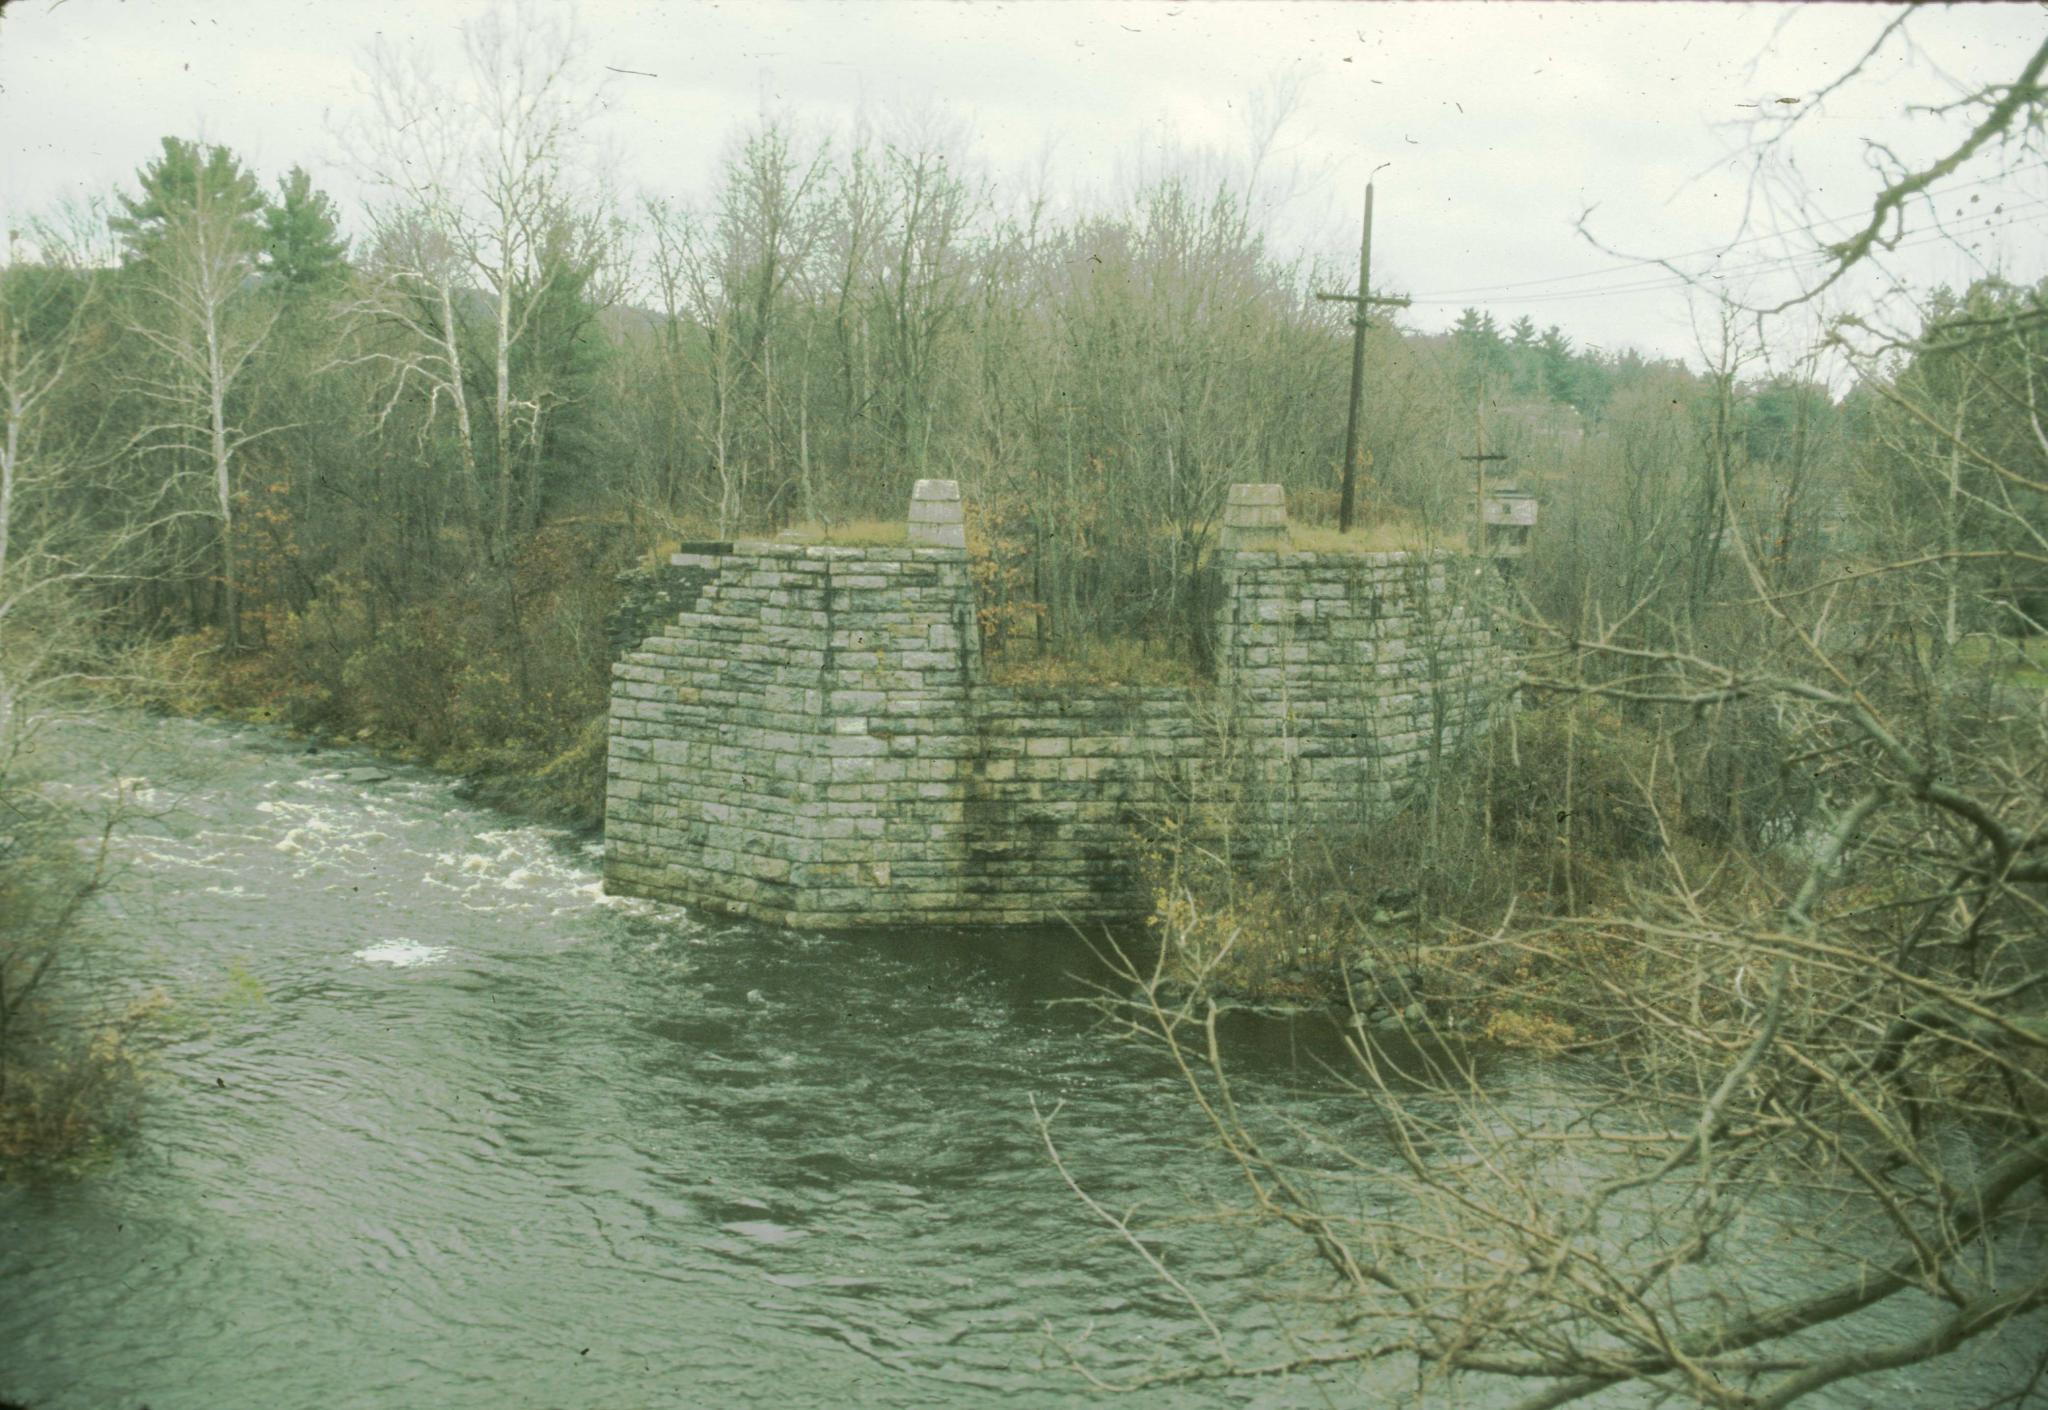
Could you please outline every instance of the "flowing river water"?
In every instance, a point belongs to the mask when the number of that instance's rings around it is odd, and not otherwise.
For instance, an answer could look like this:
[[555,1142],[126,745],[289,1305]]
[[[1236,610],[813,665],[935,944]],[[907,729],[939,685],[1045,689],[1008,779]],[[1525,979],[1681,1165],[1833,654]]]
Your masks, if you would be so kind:
[[[365,756],[315,753],[271,733],[175,721],[125,722],[73,730],[74,793],[87,802],[123,781],[134,802],[91,961],[135,988],[169,992],[182,1030],[157,1062],[145,1135],[131,1155],[81,1182],[0,1192],[0,1395],[52,1406],[323,1406],[1057,1404],[1087,1390],[1061,1348],[1080,1343],[1098,1373],[1133,1372],[1192,1344],[1186,1311],[1129,1250],[1107,1241],[1049,1160],[1031,1112],[1065,1103],[1055,1126],[1074,1173],[1100,1198],[1182,1219],[1189,1199],[1230,1189],[1180,1090],[1158,1055],[1105,1039],[1083,1005],[1093,961],[1085,948],[1055,935],[815,937],[603,896],[595,843],[462,804],[448,779],[398,768],[386,782],[350,782]],[[1301,1057],[1271,1029],[1251,1035],[1244,1061],[1282,1081]],[[1194,1271],[1228,1272],[1235,1241],[1186,1239]],[[1212,1393],[1217,1401],[1286,1400],[1270,1387]]]
[[[157,1060],[145,1132],[131,1152],[81,1181],[0,1190],[0,1397],[48,1407],[934,1406],[1378,1404],[1378,1396],[1269,1380],[1105,1396],[1072,1370],[1071,1355],[1111,1378],[1200,1360],[1206,1343],[1184,1303],[1086,1212],[1046,1153],[1032,1110],[1061,1109],[1054,1129],[1074,1178],[1112,1209],[1142,1205],[1171,1264],[1254,1349],[1276,1323],[1275,1290],[1318,1287],[1297,1248],[1194,1215],[1238,1191],[1161,1054],[1106,1038],[1079,998],[1101,974],[1085,947],[1053,935],[807,937],[603,896],[595,844],[461,803],[448,780],[400,768],[375,783],[347,777],[371,759],[304,748],[267,731],[127,719],[69,730],[70,791],[87,800],[121,789],[136,806],[88,953],[110,983],[172,995],[178,1027]],[[1325,1075],[1332,1025],[1245,1023],[1232,1036],[1242,1093],[1359,1152],[1376,1150],[1374,1112]]]

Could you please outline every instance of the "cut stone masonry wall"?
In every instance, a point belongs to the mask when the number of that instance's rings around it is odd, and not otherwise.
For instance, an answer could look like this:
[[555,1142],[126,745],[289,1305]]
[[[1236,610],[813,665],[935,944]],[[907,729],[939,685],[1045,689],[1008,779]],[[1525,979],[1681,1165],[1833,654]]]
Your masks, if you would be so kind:
[[[1137,829],[1198,795],[1238,799],[1254,850],[1288,847],[1293,832],[1382,810],[1420,763],[1480,725],[1495,693],[1487,624],[1447,592],[1446,574],[1472,567],[1437,555],[1296,553],[1276,548],[1227,548],[1215,566],[1217,681],[1205,688],[1002,688],[986,682],[955,484],[920,481],[910,547],[869,548],[743,543],[693,546],[637,595],[664,619],[614,667],[605,852],[606,888],[801,927],[1018,924],[1128,919],[1146,910],[1135,869]],[[1256,486],[1230,509],[1258,521],[1224,542],[1284,542],[1277,487]]]

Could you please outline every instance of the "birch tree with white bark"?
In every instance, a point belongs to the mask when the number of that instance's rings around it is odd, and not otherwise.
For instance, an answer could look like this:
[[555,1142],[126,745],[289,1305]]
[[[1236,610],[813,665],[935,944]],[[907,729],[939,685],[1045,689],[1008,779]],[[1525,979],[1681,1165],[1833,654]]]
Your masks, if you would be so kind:
[[228,151],[166,138],[163,157],[141,174],[142,197],[124,201],[128,214],[114,224],[129,242],[139,298],[126,329],[153,353],[132,386],[151,413],[136,435],[135,452],[179,479],[202,474],[216,526],[215,617],[230,651],[242,646],[236,536],[237,456],[251,441],[278,428],[244,425],[236,394],[276,321],[277,305],[263,297],[255,279],[263,232],[255,217],[264,205],[254,179]]
[[[530,388],[515,385],[516,354],[557,281],[573,276],[587,250],[558,238],[565,227],[603,233],[609,202],[591,135],[601,87],[587,76],[583,41],[570,12],[532,2],[494,8],[461,26],[463,62],[460,71],[446,75],[424,56],[379,41],[363,65],[370,113],[350,134],[359,167],[379,194],[374,219],[407,254],[389,263],[379,313],[412,337],[412,349],[383,354],[401,380],[417,380],[456,417],[466,473],[477,483],[487,473],[490,490],[483,526],[489,554],[498,557],[513,525],[519,486],[518,455],[538,442],[542,407]],[[467,383],[487,366],[488,468],[480,472]],[[470,319],[487,326],[479,367],[465,368],[461,343]]]

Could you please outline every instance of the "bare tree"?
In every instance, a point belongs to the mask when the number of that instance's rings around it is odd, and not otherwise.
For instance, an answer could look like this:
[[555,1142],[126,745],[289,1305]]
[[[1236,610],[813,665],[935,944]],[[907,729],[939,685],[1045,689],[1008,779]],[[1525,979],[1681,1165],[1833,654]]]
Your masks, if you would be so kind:
[[0,641],[8,644],[0,654],[0,780],[25,742],[31,721],[26,698],[48,680],[54,641],[46,629],[62,612],[37,622],[36,614],[46,603],[55,608],[81,581],[71,520],[76,511],[66,500],[78,467],[79,442],[49,415],[86,358],[78,333],[92,298],[90,281],[69,271],[23,264],[18,238],[10,241],[8,265],[0,271],[0,491]]
[[419,426],[422,439],[445,410],[452,420],[459,459],[461,489],[472,524],[482,524],[482,489],[457,307],[462,296],[461,263],[448,239],[434,224],[407,210],[386,214],[373,240],[360,294],[343,311],[359,325],[359,342],[336,366],[370,364],[386,372],[386,390],[375,416],[376,428],[383,429],[404,397],[417,389],[426,395]]
[[[828,151],[821,142],[805,153],[787,121],[765,118],[739,141],[726,160],[711,234],[715,240],[698,260],[699,320],[716,340],[714,393],[722,433],[730,440],[735,412],[746,417],[751,433],[742,440],[749,470],[760,473],[770,502],[769,517],[780,517],[789,497],[788,363],[802,364],[807,347],[789,346],[789,333],[797,321],[794,296],[807,286],[807,267],[818,246]],[[800,398],[796,419],[802,426],[808,409]],[[741,400],[730,410],[724,410],[735,395]]]
[[[185,199],[145,198],[154,208],[141,245],[142,311],[127,327],[157,354],[154,365],[136,377],[135,390],[154,408],[154,418],[136,434],[137,454],[168,460],[175,476],[193,459],[204,465],[217,523],[219,615],[229,650],[242,646],[236,537],[237,455],[252,441],[279,428],[254,429],[241,424],[234,402],[236,390],[271,332],[278,310],[253,287],[259,238],[250,217],[259,201],[252,180],[215,148],[201,165],[195,148],[181,158],[193,164],[195,177]],[[178,144],[166,144],[166,164],[179,162]]]
[[892,450],[900,462],[921,470],[929,464],[938,408],[941,347],[963,314],[968,293],[963,240],[985,197],[971,188],[961,171],[960,142],[949,142],[928,120],[921,129],[913,127],[885,153],[882,180],[886,203],[869,277],[870,324],[877,330],[880,357],[890,378],[888,422]]
[[598,91],[583,79],[583,44],[572,22],[560,12],[525,2],[509,10],[501,6],[462,26],[465,71],[451,82],[422,60],[379,42],[365,60],[374,115],[352,137],[368,177],[389,194],[379,222],[409,251],[390,265],[401,284],[431,293],[434,318],[425,328],[401,316],[396,320],[419,336],[420,354],[397,365],[446,392],[461,429],[466,466],[474,459],[457,332],[472,288],[488,302],[492,495],[486,540],[495,555],[510,532],[518,492],[517,451],[538,444],[545,410],[531,388],[514,387],[515,354],[557,285],[590,260],[587,241],[606,233],[603,190],[584,174]]
[[[734,327],[736,312],[719,274],[719,263],[704,222],[659,200],[648,205],[656,285],[662,299],[661,358],[671,424],[681,442],[681,427],[690,425],[711,469],[713,511],[719,536],[729,534],[746,507],[751,463],[737,448],[734,421],[741,358]],[[704,384],[705,410],[693,415],[691,385],[700,376]]]
[[[1513,906],[1489,926],[1435,934],[1400,971],[1375,953],[1353,972],[1344,1072],[1378,1137],[1310,1128],[1261,1112],[1227,1064],[1212,979],[1236,941],[1229,925],[1202,930],[1192,991],[1169,984],[1166,969],[1128,965],[1107,1011],[1168,1054],[1245,1194],[1223,1217],[1297,1240],[1320,1274],[1283,1302],[1278,1346],[1222,1324],[1131,1216],[1093,1206],[1186,1304],[1209,1349],[1195,1364],[1161,1365],[1142,1382],[1301,1374],[1387,1403],[1494,1402],[1533,1410],[1582,1402],[1785,1407],[1839,1386],[1874,1399],[2008,1406],[2037,1398],[2048,1375],[2041,1331],[2048,1279],[2048,725],[2037,690],[1997,673],[1928,669],[1952,643],[1956,569],[1969,564],[1987,609],[2041,582],[2048,445],[2036,407],[2048,381],[2039,296],[2023,292],[1891,341],[1860,367],[1902,473],[1925,480],[1935,504],[1892,536],[1857,535],[1850,523],[1792,553],[1777,541],[1808,452],[1772,450],[1758,434],[1734,339],[1683,415],[1659,428],[1640,459],[1610,442],[1609,534],[1633,523],[1670,555],[1611,575],[1569,615],[1528,611],[1523,693],[1607,726],[1522,767],[1564,775],[1531,825],[1571,833],[1623,797],[1641,848],[1608,858],[1608,886],[1532,917]],[[1983,151],[2019,152],[2040,133],[2042,51],[2005,82],[1961,96],[1965,127],[1949,154],[1919,168],[1888,168],[1866,231],[1836,246],[1829,283],[1881,251],[1918,195]],[[1691,741],[1732,721],[1766,754],[1787,800],[1764,827],[1720,827],[1711,800],[1669,788]],[[1482,1023],[1491,1035],[1578,1057],[1511,1073],[1469,1036]],[[1644,741],[1601,801],[1574,780],[1626,731]]]

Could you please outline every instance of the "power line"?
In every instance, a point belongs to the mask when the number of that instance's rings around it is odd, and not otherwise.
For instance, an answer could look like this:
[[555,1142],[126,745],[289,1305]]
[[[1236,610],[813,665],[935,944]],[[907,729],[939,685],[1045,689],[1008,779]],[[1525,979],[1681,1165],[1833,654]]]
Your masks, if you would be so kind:
[[[1657,266],[1702,255],[1719,254],[1745,246],[1817,231],[1822,227],[1867,217],[1866,212],[1823,217],[1807,225],[1658,257],[1649,257],[1619,262],[1596,270],[1483,286],[1471,286],[1424,292],[1412,296],[1421,302],[1440,303],[1460,297],[1606,277],[1634,269]],[[2048,169],[2048,161],[1943,188],[1941,196],[2040,170]],[[1798,258],[1812,257],[1819,252],[1803,252]]]
[[[1435,296],[1420,294],[1411,296],[1413,304],[1443,307],[1458,304],[1517,305],[1559,302],[1693,287],[1710,280],[1827,264],[1829,256],[1823,251],[1806,251],[1795,255],[1779,256],[1703,271],[1694,275],[1670,274],[1597,288],[1542,291],[1503,298],[1485,296],[1482,290],[1454,297],[1455,290]],[[2047,197],[1987,212],[1978,224],[1962,224],[1892,246],[1893,252],[1944,243],[2022,222],[2016,218],[2017,213],[2048,207]],[[1517,284],[1491,286],[1502,290],[1527,287],[1549,281],[1523,281]]]
[[[1618,263],[1598,270],[1490,285],[1431,291],[1416,296],[1433,302],[1463,294],[1479,294],[1602,277],[1632,269],[1657,266],[1705,254],[1720,254],[1740,247],[1818,230],[1821,226],[1851,220],[1854,216],[1827,217],[1805,226],[1659,257],[1650,257]],[[1998,175],[1946,188],[1944,194],[2035,170],[2048,169],[2048,161]],[[1798,259],[1821,256],[1822,252],[1806,251],[1794,256],[1771,257]]]
[[[1674,274],[1593,289],[1570,289],[1517,295],[1507,298],[1478,298],[1477,302],[1512,305],[1537,302],[1568,301],[1590,297],[1691,287],[1709,280],[1809,266],[1817,268],[1825,265],[1830,257],[1823,251],[1808,251],[1796,255],[1775,257],[1700,272],[1694,275]],[[2048,200],[2037,200],[1985,217],[1981,224],[1954,227],[1891,247],[1894,252],[1943,243],[2020,222],[2011,218],[2014,212],[2034,209],[2048,204]],[[1475,302],[1474,297],[1438,298],[1415,296],[1414,303],[1438,306]]]

